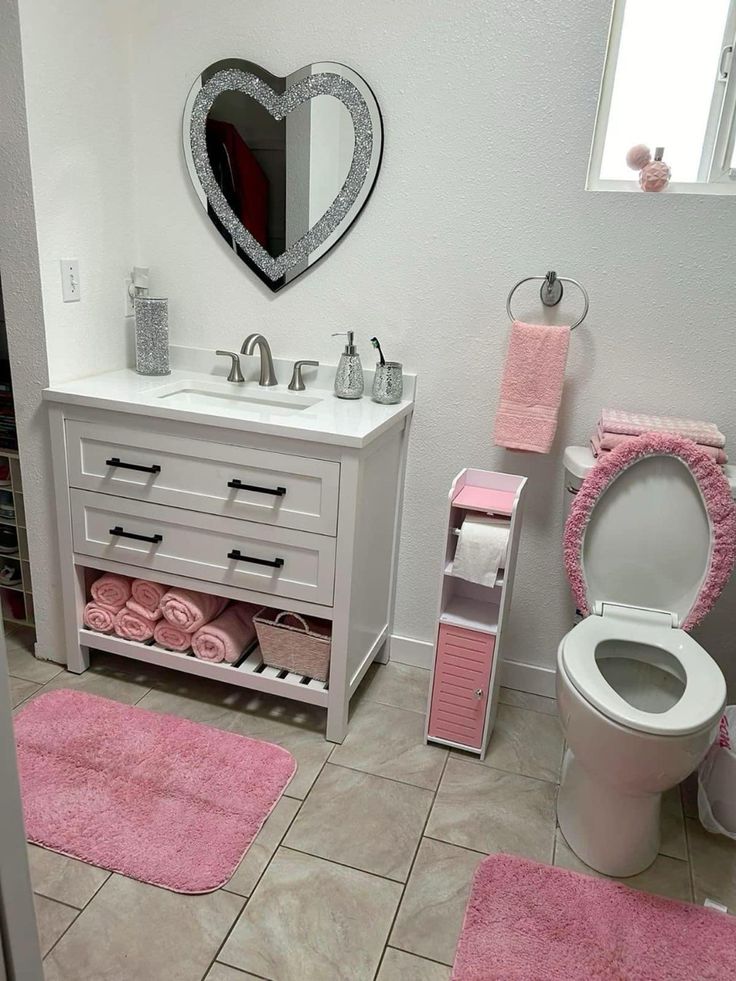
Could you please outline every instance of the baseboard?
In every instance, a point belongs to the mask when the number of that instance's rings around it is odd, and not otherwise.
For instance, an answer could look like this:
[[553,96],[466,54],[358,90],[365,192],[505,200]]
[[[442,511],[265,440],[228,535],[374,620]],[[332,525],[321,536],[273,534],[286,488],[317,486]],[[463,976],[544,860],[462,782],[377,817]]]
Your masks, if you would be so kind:
[[393,634],[389,639],[389,657],[396,662],[420,668],[431,669],[434,651],[434,643],[427,641],[423,641]]
[[[555,697],[555,669],[512,661],[501,661],[501,684],[512,689],[550,697]],[[390,659],[399,663],[421,668],[432,669],[434,646],[432,642],[392,634],[389,640],[389,651]]]
[[520,662],[502,660],[501,667],[501,684],[505,687],[521,691],[549,697],[555,697],[555,679],[556,673],[554,669]]

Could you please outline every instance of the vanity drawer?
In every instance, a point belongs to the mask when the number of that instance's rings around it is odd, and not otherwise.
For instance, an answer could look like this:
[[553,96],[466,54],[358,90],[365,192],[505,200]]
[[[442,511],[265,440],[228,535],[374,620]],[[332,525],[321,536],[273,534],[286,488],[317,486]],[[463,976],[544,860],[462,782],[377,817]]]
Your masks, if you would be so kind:
[[218,583],[254,590],[273,596],[297,599],[328,606],[333,603],[335,540],[329,537],[279,528],[271,528],[249,522],[212,515],[77,490],[70,492],[74,552],[139,566],[143,577],[147,568],[212,582],[214,592]]
[[172,436],[142,429],[67,420],[66,430],[69,483],[73,487],[144,501],[327,535],[336,535],[340,467],[338,463],[262,450]]

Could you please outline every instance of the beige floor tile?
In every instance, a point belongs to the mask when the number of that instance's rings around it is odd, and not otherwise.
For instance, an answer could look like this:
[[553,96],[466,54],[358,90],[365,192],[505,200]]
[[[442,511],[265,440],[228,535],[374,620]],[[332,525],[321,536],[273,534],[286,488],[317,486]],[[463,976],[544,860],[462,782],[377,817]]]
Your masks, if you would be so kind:
[[698,820],[687,818],[686,824],[692,872],[695,902],[701,904],[707,897],[727,907],[731,913],[736,914],[736,841],[722,835],[712,834],[706,831]]
[[259,981],[255,975],[243,972],[215,961],[210,970],[203,981],[249,981],[249,979],[254,979],[254,981]]
[[376,981],[450,981],[450,968],[442,965],[393,948],[387,948]]
[[81,674],[76,674],[63,670],[43,686],[42,693],[62,689],[71,689],[85,692],[129,704],[135,704],[141,699],[164,669],[125,658],[94,651],[89,669]]
[[406,879],[433,800],[433,793],[427,790],[328,763],[314,785],[284,840],[285,846],[372,873],[401,881]]
[[223,963],[266,978],[300,981],[372,981],[402,892],[400,884],[280,847],[218,956]]
[[336,746],[331,757],[331,762],[433,790],[437,787],[447,755],[447,750],[434,746],[424,746],[424,718],[422,714],[364,700],[351,716],[348,734],[342,745]]
[[452,757],[448,762],[426,830],[427,836],[481,852],[511,852],[542,861],[552,861],[556,823],[555,806],[556,787],[551,783],[482,766]]
[[688,857],[683,811],[679,785],[664,793],[662,799],[660,829],[661,836],[660,847],[660,853],[667,856],[687,861]]
[[333,744],[324,739],[325,712],[293,701],[262,696],[216,682],[197,684],[188,678],[180,680],[167,679],[165,684],[157,685],[141,699],[139,706],[161,712],[166,712],[209,725],[277,744],[289,750],[297,760],[298,768],[286,790],[286,795],[298,799],[305,797],[333,748]]
[[428,670],[392,661],[384,665],[373,663],[359,689],[359,697],[389,705],[422,713],[426,712],[429,685],[431,674]]
[[16,708],[21,705],[24,701],[39,691],[41,687],[39,684],[12,676],[9,679],[10,685],[11,707]]
[[692,899],[689,867],[687,862],[660,854],[651,866],[643,872],[635,876],[624,878],[615,878],[604,876],[592,869],[580,860],[571,849],[558,829],[557,833],[554,865],[595,877],[609,879],[638,890],[688,902]]
[[187,896],[137,882],[119,875],[113,875],[53,949],[45,963],[46,981],[194,981],[203,977],[242,907],[242,898],[220,890],[206,895]]
[[55,852],[33,845],[28,845],[28,854],[31,877],[34,890],[42,895],[74,907],[83,908],[111,874],[107,871]]
[[41,896],[34,895],[34,901],[41,954],[45,956],[78,915],[80,911]]
[[556,716],[500,704],[484,764],[495,768],[555,782],[559,782],[563,751],[563,734]]
[[474,872],[484,855],[458,847],[429,839],[423,839],[407,885],[390,939],[391,946],[452,966]]
[[300,801],[283,796],[276,805],[232,877],[223,888],[245,897],[249,896],[280,843],[300,807]]
[[499,696],[499,701],[504,704],[534,711],[549,715],[558,716],[557,704],[556,699],[511,689],[501,686]]
[[9,675],[39,684],[45,684],[62,671],[64,666],[53,662],[40,660],[32,654],[32,648],[25,643],[16,643],[16,638],[11,637],[7,639],[7,660]]

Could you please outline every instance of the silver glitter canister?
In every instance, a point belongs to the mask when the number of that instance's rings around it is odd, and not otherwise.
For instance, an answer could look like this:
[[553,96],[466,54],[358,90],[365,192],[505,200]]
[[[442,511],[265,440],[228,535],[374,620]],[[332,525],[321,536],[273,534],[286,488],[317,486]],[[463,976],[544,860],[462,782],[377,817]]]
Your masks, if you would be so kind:
[[138,296],[134,298],[136,371],[143,375],[170,375],[169,353],[168,299]]
[[372,400],[381,404],[395,404],[401,401],[403,390],[403,364],[396,362],[387,362],[383,364],[376,364],[372,392]]

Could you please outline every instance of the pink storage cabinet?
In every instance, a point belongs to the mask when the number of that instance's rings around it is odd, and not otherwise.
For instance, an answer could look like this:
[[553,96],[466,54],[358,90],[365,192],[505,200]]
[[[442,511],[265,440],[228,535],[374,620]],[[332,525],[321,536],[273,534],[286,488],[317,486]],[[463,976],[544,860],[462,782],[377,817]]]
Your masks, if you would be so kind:
[[[510,608],[526,477],[472,469],[465,469],[454,479],[449,496],[449,512],[443,560],[435,651],[424,741],[463,749],[484,758],[493,727],[498,700],[502,630]],[[508,529],[508,541],[504,563],[493,585],[487,586],[469,582],[456,577],[453,572],[454,557],[460,529],[466,514],[476,512],[490,516]]]

